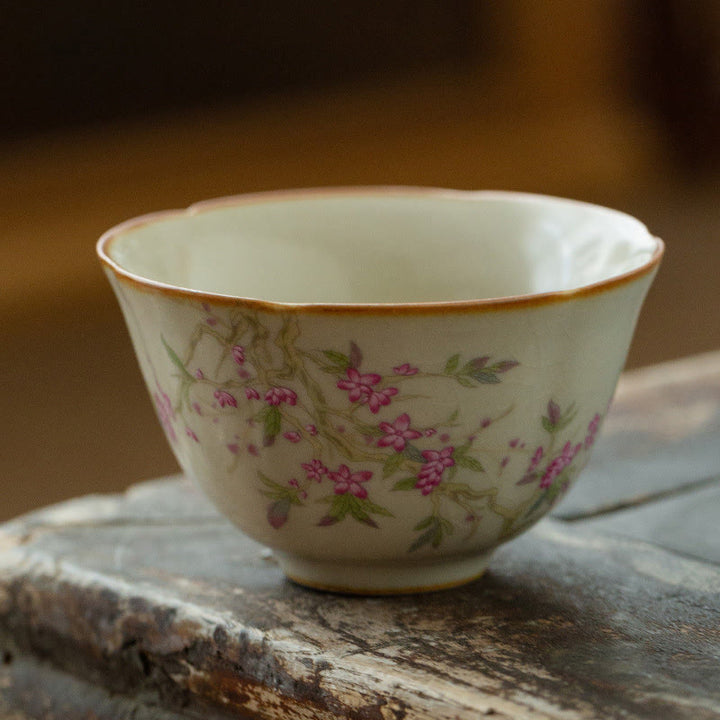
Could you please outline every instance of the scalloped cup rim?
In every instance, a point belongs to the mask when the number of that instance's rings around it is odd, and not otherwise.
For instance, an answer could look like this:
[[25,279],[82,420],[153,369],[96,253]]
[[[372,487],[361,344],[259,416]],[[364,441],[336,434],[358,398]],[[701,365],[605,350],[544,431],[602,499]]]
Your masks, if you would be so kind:
[[[548,195],[522,192],[490,190],[461,190],[430,187],[398,186],[357,186],[353,187],[325,187],[266,191],[226,196],[197,202],[183,209],[171,209],[144,214],[125,221],[107,230],[97,241],[96,250],[100,260],[116,277],[144,290],[224,304],[238,304],[271,312],[344,313],[399,314],[408,313],[433,313],[504,310],[567,301],[603,292],[633,281],[654,271],[661,262],[665,249],[663,241],[650,233],[646,225],[632,215],[592,203]],[[471,201],[479,199],[512,199],[524,202],[546,201],[589,209],[632,221],[656,244],[649,259],[633,269],[613,275],[601,280],[569,289],[472,299],[404,302],[299,302],[277,301],[196,289],[154,279],[128,270],[111,257],[111,245],[127,232],[151,224],[175,218],[190,217],[224,207],[266,202],[319,197],[366,197],[375,195],[385,197],[393,196],[406,197],[421,196],[446,197]]]

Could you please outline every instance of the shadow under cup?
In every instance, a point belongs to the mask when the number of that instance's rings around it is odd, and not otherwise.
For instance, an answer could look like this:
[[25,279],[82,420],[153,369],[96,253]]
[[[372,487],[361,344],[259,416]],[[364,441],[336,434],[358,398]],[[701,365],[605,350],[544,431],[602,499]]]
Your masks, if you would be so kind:
[[97,249],[124,313],[141,368],[165,432],[183,470],[196,479],[225,515],[251,537],[273,548],[286,575],[310,586],[354,592],[407,592],[456,585],[482,573],[493,548],[533,524],[559,501],[586,463],[624,362],[640,307],[659,264],[664,246],[637,220],[606,208],[541,196],[400,188],[362,188],[271,193],[224,199],[132,220],[104,234]]

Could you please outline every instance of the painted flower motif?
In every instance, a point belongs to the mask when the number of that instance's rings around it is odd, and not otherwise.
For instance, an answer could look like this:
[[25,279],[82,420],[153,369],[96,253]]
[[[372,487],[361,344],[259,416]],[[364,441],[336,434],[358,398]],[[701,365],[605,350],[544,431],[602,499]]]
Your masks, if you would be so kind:
[[252,455],[257,457],[260,453],[256,445],[251,443],[247,447],[248,453]]
[[236,443],[228,443],[226,446],[229,451],[234,454],[238,454],[239,452],[239,445]]
[[419,369],[415,367],[411,367],[410,363],[405,363],[398,366],[393,367],[393,371],[396,375],[407,376],[411,376],[417,374],[419,371]]
[[193,410],[199,415],[203,415],[202,409],[199,403],[197,402],[193,402],[192,405]]
[[430,450],[423,451],[422,454],[426,461],[422,468],[418,474],[418,481],[415,486],[424,495],[430,494],[434,489],[441,482],[443,473],[447,467],[451,467],[455,465],[455,461],[452,457],[455,447],[449,446],[440,451]]
[[318,434],[318,430],[316,426],[313,424],[309,424],[305,426],[305,430],[307,431],[310,436],[315,436]]
[[271,387],[266,393],[264,399],[269,404],[275,406],[285,403],[292,406],[296,405],[297,401],[297,395],[293,390],[283,387]]
[[153,394],[153,398],[155,403],[159,419],[168,437],[171,441],[175,441],[177,438],[173,425],[175,415],[170,398],[166,393],[160,390],[159,392]]
[[246,398],[249,400],[256,400],[260,399],[260,395],[258,391],[250,386],[245,389]]
[[360,471],[351,473],[349,468],[345,465],[341,464],[336,472],[327,472],[328,476],[335,484],[334,492],[338,495],[349,493],[360,499],[364,499],[368,497],[368,492],[362,484],[370,480],[373,473],[370,471]]
[[594,444],[597,432],[598,432],[601,420],[601,416],[596,413],[591,421],[588,426],[588,433],[584,441],[584,445],[587,450]]
[[194,374],[195,378],[199,380],[203,380],[205,376],[204,375],[203,371],[199,368],[197,368]]
[[398,388],[390,387],[377,391],[372,391],[367,398],[367,403],[369,408],[373,414],[377,414],[382,406],[386,406],[390,404],[392,397],[398,394]]
[[231,351],[232,358],[236,364],[240,365],[244,364],[245,360],[245,351],[243,346],[239,345],[234,345]]
[[422,433],[416,430],[410,429],[410,418],[407,413],[403,413],[391,424],[387,422],[381,422],[379,426],[382,431],[386,434],[377,441],[377,446],[384,447],[392,446],[396,452],[402,452],[405,448],[407,441],[422,437]]
[[185,431],[187,436],[189,437],[196,442],[199,442],[199,439],[195,432],[190,428],[186,427]]
[[289,431],[284,433],[283,432],[283,437],[287,440],[293,443],[299,443],[302,439],[301,435],[295,431]]
[[361,374],[355,367],[348,367],[346,371],[347,377],[338,381],[336,386],[340,389],[348,391],[348,397],[350,401],[363,403],[368,401],[369,396],[374,392],[372,386],[380,382],[381,376],[375,373]]
[[575,456],[583,446],[580,444],[573,446],[569,440],[565,445],[560,453],[551,461],[541,479],[539,487],[543,489],[548,488],[567,466],[571,463]]
[[314,480],[321,483],[323,475],[328,473],[327,467],[318,459],[314,459],[309,463],[303,463],[301,467],[305,470],[307,479]]
[[228,406],[233,407],[237,407],[237,400],[232,394],[225,390],[218,389],[214,391],[214,396],[218,402],[221,408]]

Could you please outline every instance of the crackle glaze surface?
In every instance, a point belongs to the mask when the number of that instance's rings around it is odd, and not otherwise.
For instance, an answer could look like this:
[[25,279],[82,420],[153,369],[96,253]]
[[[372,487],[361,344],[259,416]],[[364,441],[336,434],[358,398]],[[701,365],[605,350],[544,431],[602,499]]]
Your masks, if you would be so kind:
[[[411,589],[457,583],[483,570],[488,551],[540,519],[563,496],[588,459],[627,353],[637,314],[654,272],[648,272],[604,291],[569,297],[564,301],[499,307],[448,308],[443,312],[319,312],[310,308],[266,307],[239,299],[155,288],[127,278],[109,268],[108,274],[127,320],[141,366],[163,428],[183,469],[197,480],[223,513],[252,537],[276,549],[287,572],[302,582],[337,589],[375,591]],[[383,568],[380,581],[373,582],[373,565]]]

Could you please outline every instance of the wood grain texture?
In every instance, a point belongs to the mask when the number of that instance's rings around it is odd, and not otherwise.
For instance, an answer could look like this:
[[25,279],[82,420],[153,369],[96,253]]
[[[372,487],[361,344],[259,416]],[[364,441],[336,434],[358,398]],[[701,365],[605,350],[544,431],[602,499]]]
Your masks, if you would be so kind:
[[[269,553],[227,524],[191,485],[179,477],[137,485],[124,495],[87,497],[40,511],[0,527],[0,711],[18,718],[151,717],[355,718],[464,720],[487,715],[499,718],[684,718],[698,720],[720,718],[720,567],[709,532],[720,511],[717,499],[720,464],[712,463],[717,434],[691,448],[703,458],[703,487],[683,476],[673,489],[667,478],[635,485],[625,473],[639,448],[652,460],[672,437],[678,449],[717,423],[717,404],[702,422],[688,423],[698,399],[715,397],[710,390],[720,374],[720,354],[631,374],[624,380],[598,449],[597,477],[614,483],[616,511],[592,494],[582,502],[583,485],[575,489],[583,512],[548,519],[497,551],[485,578],[461,588],[434,594],[389,598],[359,598],[308,591],[285,580]],[[644,440],[613,442],[613,427]],[[666,532],[670,517],[684,518],[683,532]],[[659,412],[671,396],[675,413]]]

